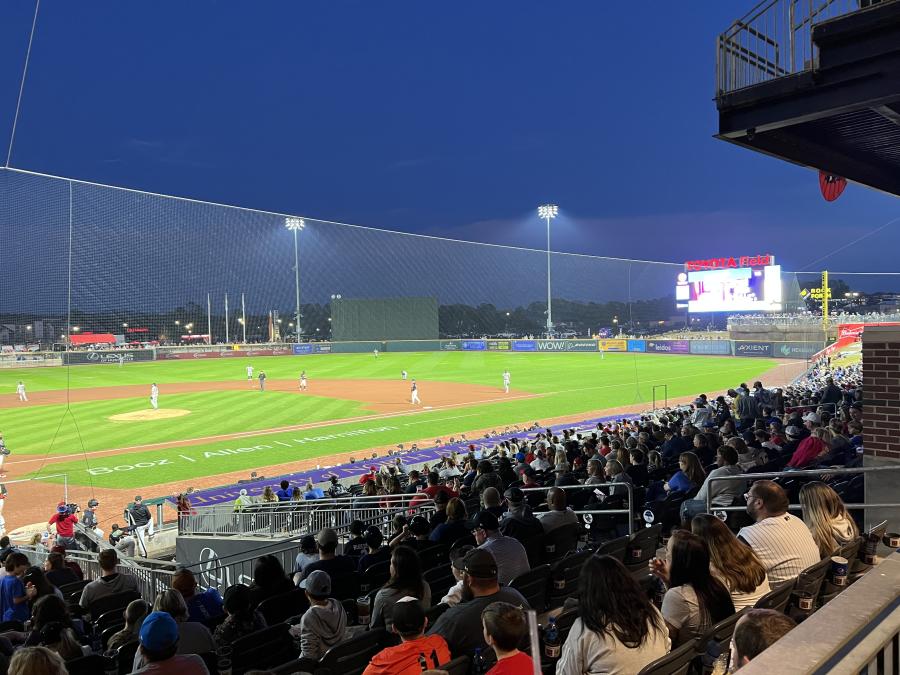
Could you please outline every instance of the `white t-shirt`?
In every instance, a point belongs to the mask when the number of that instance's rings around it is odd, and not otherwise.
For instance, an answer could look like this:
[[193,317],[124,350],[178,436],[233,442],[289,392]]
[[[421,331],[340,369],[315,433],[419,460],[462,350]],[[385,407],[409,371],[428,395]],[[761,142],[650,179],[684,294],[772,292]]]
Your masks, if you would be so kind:
[[680,631],[678,635],[683,636],[682,642],[691,636],[696,636],[709,626],[702,624],[699,603],[696,593],[691,585],[686,584],[668,589],[663,599],[661,611],[667,622]]
[[802,520],[790,514],[784,514],[779,516],[766,518],[761,521],[740,530],[738,536],[750,545],[762,562],[767,572],[769,583],[775,585],[796,578],[804,570],[820,561],[819,550],[809,530]]
[[636,648],[625,647],[618,639],[608,634],[601,634],[585,629],[580,618],[575,620],[561,651],[561,657],[556,666],[556,675],[633,675],[652,662],[664,656],[670,651],[671,643],[665,628],[652,630],[642,645]]

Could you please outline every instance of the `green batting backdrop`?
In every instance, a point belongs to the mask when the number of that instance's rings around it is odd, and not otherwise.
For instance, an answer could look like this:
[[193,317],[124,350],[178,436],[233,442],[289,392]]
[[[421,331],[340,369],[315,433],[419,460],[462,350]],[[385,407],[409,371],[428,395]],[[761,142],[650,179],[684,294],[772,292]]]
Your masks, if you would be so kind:
[[438,300],[432,297],[411,297],[405,298],[370,299],[334,299],[331,306],[332,318],[332,340],[337,341],[389,340],[430,340],[439,338]]

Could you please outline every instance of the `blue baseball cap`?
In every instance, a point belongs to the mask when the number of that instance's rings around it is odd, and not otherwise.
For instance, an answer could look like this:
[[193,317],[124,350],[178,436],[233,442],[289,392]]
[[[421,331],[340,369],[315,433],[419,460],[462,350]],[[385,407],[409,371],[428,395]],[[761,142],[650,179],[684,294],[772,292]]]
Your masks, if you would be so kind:
[[162,651],[176,644],[179,638],[179,633],[177,624],[171,615],[166,612],[155,611],[146,616],[141,626],[139,634],[140,642],[143,647],[152,651]]

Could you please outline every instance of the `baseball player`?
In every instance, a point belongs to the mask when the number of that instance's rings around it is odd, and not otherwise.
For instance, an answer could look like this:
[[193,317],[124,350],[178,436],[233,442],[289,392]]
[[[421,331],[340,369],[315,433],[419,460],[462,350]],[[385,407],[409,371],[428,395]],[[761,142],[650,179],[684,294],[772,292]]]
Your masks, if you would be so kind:
[[260,371],[258,375],[259,387],[260,392],[265,391],[265,385],[266,375],[264,371]]
[[159,389],[156,383],[151,384],[150,397],[150,401],[151,405],[154,410],[158,409],[158,405]]
[[306,391],[308,387],[307,377],[304,369],[300,374],[299,381],[299,387],[301,391]]
[[8,493],[6,486],[4,484],[0,484],[0,535],[6,535],[5,524],[5,519],[2,514],[5,503]]
[[21,403],[22,402],[27,402],[28,400],[24,383],[23,381],[19,381],[16,388],[16,392]]
[[0,434],[0,479],[7,475],[1,471],[6,457],[11,453],[5,444],[2,434]]
[[122,369],[124,362],[124,355],[120,354],[119,354],[117,358],[118,362],[118,367]]
[[411,404],[415,405],[416,404],[422,404],[419,398],[417,384],[415,379],[411,379]]
[[510,382],[510,374],[508,370],[504,370],[502,377],[503,377],[503,384],[505,393],[509,394]]
[[401,378],[403,381],[407,380],[407,378],[408,374],[406,370],[402,370],[401,373]]
[[377,359],[379,355],[378,348],[374,349],[374,357]]
[[254,368],[251,364],[246,366],[247,379],[248,381],[252,381],[253,377]]

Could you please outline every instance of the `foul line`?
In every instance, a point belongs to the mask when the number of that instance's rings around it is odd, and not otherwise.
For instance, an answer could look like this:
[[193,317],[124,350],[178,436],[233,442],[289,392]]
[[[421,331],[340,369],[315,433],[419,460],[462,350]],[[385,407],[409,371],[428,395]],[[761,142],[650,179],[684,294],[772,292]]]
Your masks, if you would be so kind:
[[[428,410],[414,410],[378,415],[362,416],[353,418],[326,420],[309,424],[250,431],[132,446],[72,454],[12,461],[7,461],[6,465],[11,466],[39,462],[55,463],[61,460],[142,450],[163,449],[196,445],[222,440],[238,439],[348,424],[363,421],[373,421],[411,415],[422,415],[444,410],[498,402],[530,399],[569,393],[633,386],[634,382],[627,382],[569,389],[551,392],[539,392],[523,395],[504,396],[497,398],[438,406]],[[722,369],[674,377],[641,380],[646,383],[665,382],[694,378],[699,376],[728,374]],[[443,420],[425,420],[414,423],[438,422]],[[781,366],[790,364],[777,364]]]

